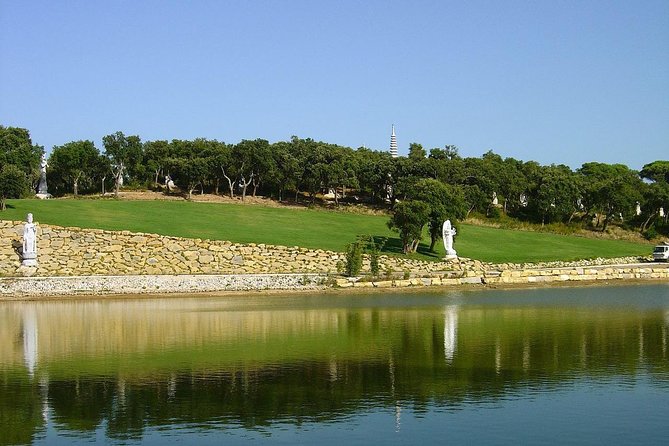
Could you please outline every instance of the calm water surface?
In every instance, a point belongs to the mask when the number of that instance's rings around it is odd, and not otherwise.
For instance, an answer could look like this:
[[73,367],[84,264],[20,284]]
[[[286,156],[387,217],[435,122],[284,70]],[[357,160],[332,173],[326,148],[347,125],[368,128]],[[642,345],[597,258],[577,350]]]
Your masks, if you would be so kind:
[[231,297],[0,303],[0,444],[208,444],[262,442],[285,444],[439,443],[532,444],[665,444],[669,436],[669,359],[666,340],[669,327],[669,284],[618,287],[359,295],[239,296]]

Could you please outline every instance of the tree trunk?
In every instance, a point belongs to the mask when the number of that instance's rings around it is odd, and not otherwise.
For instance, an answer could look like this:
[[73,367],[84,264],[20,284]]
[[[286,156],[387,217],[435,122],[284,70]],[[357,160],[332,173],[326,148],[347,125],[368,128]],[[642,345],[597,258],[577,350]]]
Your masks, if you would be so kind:
[[241,182],[243,188],[242,191],[242,201],[246,200],[245,199],[247,187],[251,184],[252,180],[253,180],[254,174],[252,173],[250,178],[249,181],[245,181],[245,179],[242,175]]
[[640,228],[640,232],[644,232],[652,219],[653,219],[655,215],[654,214],[650,214],[649,216],[641,226]]
[[234,197],[234,185],[236,184],[236,180],[235,182],[232,182],[231,178],[226,175],[225,171],[222,166],[221,169],[224,176],[228,182],[229,188],[229,195],[232,200]]
[[253,182],[253,190],[252,195],[255,199],[257,191],[257,190],[259,186],[260,182],[259,176],[256,175]]
[[118,193],[119,195],[120,184],[121,180],[124,168],[124,167],[123,163],[120,163],[116,168],[116,172],[113,172],[114,176],[115,184],[115,191],[114,189],[115,197],[118,198]]

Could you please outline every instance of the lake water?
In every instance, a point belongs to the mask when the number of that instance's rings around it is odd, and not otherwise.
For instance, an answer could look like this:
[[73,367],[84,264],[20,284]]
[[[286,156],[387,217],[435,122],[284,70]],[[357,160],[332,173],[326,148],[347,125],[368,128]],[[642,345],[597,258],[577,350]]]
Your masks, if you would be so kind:
[[50,301],[46,302],[0,302],[0,444],[222,444],[251,443],[306,444],[521,444],[665,444],[669,436],[669,357],[667,339],[669,328],[669,284],[524,290],[373,294],[258,295],[228,297]]

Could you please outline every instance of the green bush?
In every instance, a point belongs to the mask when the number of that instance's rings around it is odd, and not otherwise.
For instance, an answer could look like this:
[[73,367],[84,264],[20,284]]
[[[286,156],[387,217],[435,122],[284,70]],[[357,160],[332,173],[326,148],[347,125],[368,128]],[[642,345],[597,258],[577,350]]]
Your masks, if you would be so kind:
[[350,277],[359,275],[362,268],[362,259],[363,245],[360,241],[356,241],[356,242],[348,245],[346,251],[345,271],[345,275]]
[[645,238],[650,241],[658,236],[658,233],[654,226],[652,226],[645,231],[643,233],[644,238]]

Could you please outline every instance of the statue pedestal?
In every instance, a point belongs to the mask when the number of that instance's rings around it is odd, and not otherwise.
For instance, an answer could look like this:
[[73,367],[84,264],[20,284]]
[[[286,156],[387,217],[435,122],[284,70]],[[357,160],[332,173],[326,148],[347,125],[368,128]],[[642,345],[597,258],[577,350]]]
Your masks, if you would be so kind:
[[40,199],[48,199],[52,198],[52,195],[48,193],[37,193],[35,196]]
[[20,265],[27,267],[37,267],[38,263],[37,262],[37,254],[33,252],[29,253],[23,253],[22,256],[22,264]]
[[447,249],[446,251],[446,255],[444,258],[444,260],[449,260],[458,259],[458,257],[456,251],[452,249]]

